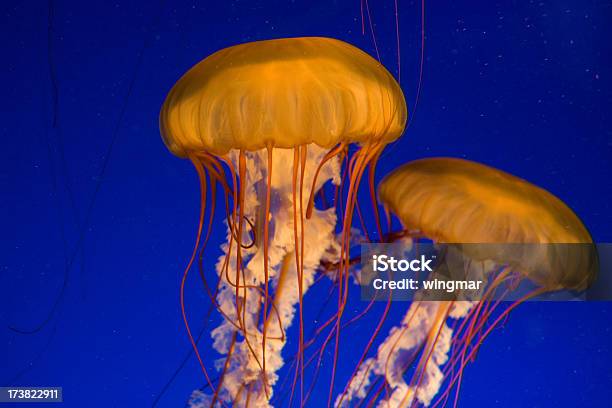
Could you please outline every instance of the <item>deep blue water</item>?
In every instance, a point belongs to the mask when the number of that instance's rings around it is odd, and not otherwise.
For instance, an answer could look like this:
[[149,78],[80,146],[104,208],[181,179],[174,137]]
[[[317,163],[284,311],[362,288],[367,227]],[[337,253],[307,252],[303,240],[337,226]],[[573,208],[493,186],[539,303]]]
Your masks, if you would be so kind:
[[[63,385],[66,407],[148,407],[189,350],[179,310],[178,281],[193,244],[199,203],[197,177],[190,164],[169,155],[158,133],[158,112],[167,91],[185,70],[215,50],[241,42],[280,37],[314,35],[330,36],[349,41],[374,55],[372,37],[361,33],[359,0],[337,1],[117,2],[56,0],[52,3],[6,0],[0,4],[2,60],[0,179],[1,188],[0,311],[0,385]],[[598,242],[612,242],[612,138],[611,3],[604,1],[520,1],[512,2],[434,2],[426,5],[426,44],[422,94],[412,124],[402,139],[386,152],[378,170],[379,177],[407,160],[430,156],[454,156],[484,162],[523,177],[551,191],[577,212]],[[612,303],[532,303],[519,306],[504,326],[487,339],[476,361],[465,372],[460,404],[467,407],[595,407],[612,405]],[[399,1],[403,88],[412,110],[418,78],[420,43],[420,3]],[[397,75],[393,0],[370,1],[382,62]],[[160,400],[160,406],[183,406],[191,391],[204,383],[196,363],[191,358]],[[342,350],[338,376],[348,376],[370,326],[377,321],[373,318],[344,331],[352,340]],[[194,275],[187,294],[196,330],[208,306]],[[223,228],[215,228],[209,266],[215,260]],[[45,321],[52,309],[49,321],[35,334],[18,334],[7,327],[30,329]],[[321,391],[313,397],[323,403],[328,391],[322,379]],[[390,325],[399,320],[404,310],[396,309],[389,318]],[[60,302],[53,307],[66,279]]]

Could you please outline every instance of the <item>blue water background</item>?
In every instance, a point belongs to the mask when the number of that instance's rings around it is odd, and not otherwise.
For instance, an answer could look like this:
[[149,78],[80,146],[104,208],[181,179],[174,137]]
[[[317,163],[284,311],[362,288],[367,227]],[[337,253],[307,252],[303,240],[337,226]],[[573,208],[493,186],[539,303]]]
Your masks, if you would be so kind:
[[[169,154],[158,133],[158,112],[167,91],[183,72],[211,52],[237,43],[279,37],[312,35],[342,38],[375,55],[372,37],[361,33],[359,1],[230,1],[224,2],[53,1],[51,19],[45,1],[4,1],[0,6],[2,57],[0,180],[1,189],[0,306],[0,384],[64,386],[65,407],[149,407],[189,349],[178,305],[179,278],[193,246],[199,203],[197,176],[190,164]],[[405,161],[430,156],[462,157],[496,166],[550,190],[578,213],[598,242],[612,241],[612,150],[611,5],[610,1],[556,1],[470,2],[431,2],[426,9],[426,43],[422,93],[414,119],[404,137],[386,152],[377,169],[380,177]],[[475,362],[465,372],[460,404],[466,407],[595,407],[612,405],[612,303],[530,303],[517,308],[505,325],[486,340]],[[420,3],[400,1],[401,83],[412,112],[418,80],[420,44]],[[382,62],[397,76],[393,0],[370,1]],[[338,376],[346,380],[380,313],[379,309],[344,332]],[[192,391],[204,382],[195,360],[190,359],[160,401],[160,407],[182,407]],[[194,274],[188,283],[188,305],[196,332],[209,305]],[[35,335],[17,334],[6,327],[33,328],[48,315],[67,275],[65,292],[49,322]],[[224,232],[219,217],[206,263],[211,267]],[[311,406],[324,406],[328,377],[322,376]],[[314,291],[305,298],[312,312],[326,290]],[[404,309],[396,307],[389,318],[389,325],[399,321]],[[201,345],[205,355],[214,357],[207,337]]]

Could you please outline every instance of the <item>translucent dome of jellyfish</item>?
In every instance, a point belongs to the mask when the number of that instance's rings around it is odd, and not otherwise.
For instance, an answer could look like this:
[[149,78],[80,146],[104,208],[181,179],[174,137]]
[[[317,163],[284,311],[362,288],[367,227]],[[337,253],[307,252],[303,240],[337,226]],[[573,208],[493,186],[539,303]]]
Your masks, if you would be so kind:
[[[465,276],[482,279],[488,283],[478,299],[455,297],[450,300],[427,300],[426,295],[413,302],[399,325],[391,329],[388,336],[379,346],[375,357],[361,360],[344,392],[336,401],[338,406],[348,406],[352,401],[369,399],[372,404],[379,400],[379,407],[444,406],[453,398],[457,401],[464,368],[474,357],[481,343],[498,323],[504,320],[510,311],[523,301],[542,293],[559,289],[584,290],[595,277],[598,260],[590,235],[578,217],[560,200],[548,192],[512,175],[479,163],[455,158],[429,158],[408,163],[386,176],[378,187],[379,199],[386,209],[398,217],[405,230],[440,243],[458,243],[453,247],[464,261]],[[505,284],[524,280],[529,279],[535,287],[500,311],[505,292],[494,294]]]
[[[339,265],[330,276],[338,293],[337,310],[326,325],[331,329],[325,344],[334,344],[334,362],[338,356],[340,324],[348,292],[351,227],[357,192],[364,172],[372,169],[383,147],[401,136],[407,119],[407,109],[401,89],[390,73],[378,62],[354,46],[335,39],[311,37],[269,40],[238,45],[218,51],[192,67],[171,89],[161,109],[160,126],[164,143],[173,154],[190,160],[199,174],[202,204],[195,248],[183,276],[181,287],[181,308],[189,337],[206,379],[207,391],[196,396],[201,406],[268,407],[283,361],[281,353],[286,343],[286,328],[299,322],[299,344],[292,384],[291,398],[304,400],[304,337],[303,322],[304,296],[316,280],[319,267],[323,261]],[[206,246],[214,218],[217,191],[224,196],[227,238],[216,266],[217,284],[209,284],[201,273],[210,300],[223,320],[212,332],[214,351],[200,352],[191,332],[185,307],[184,288],[188,272]],[[335,189],[335,207],[320,210],[314,206],[315,196],[326,183]],[[216,361],[216,374],[209,373],[204,361]]]

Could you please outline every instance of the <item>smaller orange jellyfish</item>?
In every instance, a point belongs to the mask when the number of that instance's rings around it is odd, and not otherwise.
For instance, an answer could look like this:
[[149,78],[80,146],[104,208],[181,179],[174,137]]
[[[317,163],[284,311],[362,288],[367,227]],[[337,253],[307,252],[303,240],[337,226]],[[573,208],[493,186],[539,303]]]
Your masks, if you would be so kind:
[[[456,387],[455,401],[459,392],[463,369],[473,358],[484,338],[521,302],[543,293],[562,289],[582,291],[594,280],[598,264],[597,255],[590,234],[574,212],[556,197],[546,191],[512,175],[485,165],[466,160],[450,158],[430,158],[407,163],[391,173],[379,184],[378,195],[387,212],[397,215],[406,231],[429,238],[436,243],[446,243],[466,259],[466,276],[479,273],[489,282],[478,300],[460,300],[438,301],[414,300],[399,326],[392,329],[374,358],[362,358],[343,394],[337,401],[337,406],[348,406],[350,399],[369,398],[373,404],[378,398],[393,407],[407,407],[421,404],[428,407],[445,384],[434,406],[445,405],[452,389]],[[516,288],[517,282],[528,278],[536,287],[491,318],[506,293],[494,295],[497,289],[506,284]],[[404,378],[405,371],[414,368],[408,383]],[[372,373],[378,378],[372,382]]]

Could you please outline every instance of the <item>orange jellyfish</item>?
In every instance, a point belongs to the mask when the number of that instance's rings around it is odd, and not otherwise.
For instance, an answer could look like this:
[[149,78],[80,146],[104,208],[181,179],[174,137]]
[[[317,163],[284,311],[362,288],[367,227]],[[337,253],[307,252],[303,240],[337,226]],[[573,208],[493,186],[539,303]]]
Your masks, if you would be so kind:
[[[498,324],[520,303],[542,293],[563,289],[583,291],[595,278],[598,261],[590,234],[574,212],[556,197],[546,191],[512,175],[479,163],[453,158],[431,158],[411,162],[393,171],[379,184],[378,197],[386,209],[398,217],[405,231],[431,239],[436,243],[448,243],[465,261],[465,276],[480,276],[488,283],[477,299],[428,300],[424,297],[414,300],[400,325],[393,328],[379,347],[375,357],[361,360],[344,392],[337,400],[337,406],[348,406],[350,401],[369,398],[372,405],[378,401],[382,407],[440,406],[446,404],[453,389],[456,404],[464,366],[473,359],[481,343]],[[503,309],[499,309],[507,292],[497,290],[504,287],[515,288],[518,282],[529,279],[535,287]]]
[[[161,109],[160,126],[164,143],[173,154],[191,160],[199,175],[201,192],[200,219],[195,247],[184,273],[181,286],[181,308],[188,335],[211,392],[200,396],[203,406],[268,406],[283,361],[280,353],[286,341],[285,331],[298,314],[300,336],[292,388],[304,400],[304,365],[303,296],[316,279],[317,271],[322,261],[339,263],[334,279],[338,295],[337,310],[326,325],[331,329],[325,344],[334,342],[334,365],[337,358],[342,315],[348,293],[349,249],[352,219],[360,180],[369,167],[371,175],[382,148],[402,135],[407,118],[406,104],[401,89],[390,73],[378,62],[357,48],[339,40],[313,37],[281,39],[242,44],[218,51],[192,67],[171,89]],[[216,192],[223,193],[228,238],[216,267],[218,281],[215,286],[203,281],[210,300],[223,318],[221,325],[212,331],[214,349],[201,354],[192,335],[185,308],[184,290],[187,274],[208,241],[215,210]],[[330,180],[335,189],[335,204],[340,214],[340,239],[336,238],[336,208],[319,209],[314,206],[315,196]],[[209,374],[203,359],[217,360],[219,354],[224,357],[215,364],[220,373],[215,377]],[[370,190],[374,198],[373,180],[370,176]]]

